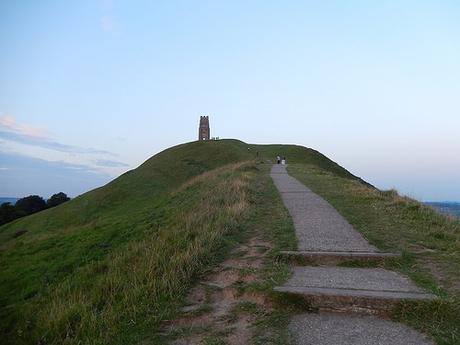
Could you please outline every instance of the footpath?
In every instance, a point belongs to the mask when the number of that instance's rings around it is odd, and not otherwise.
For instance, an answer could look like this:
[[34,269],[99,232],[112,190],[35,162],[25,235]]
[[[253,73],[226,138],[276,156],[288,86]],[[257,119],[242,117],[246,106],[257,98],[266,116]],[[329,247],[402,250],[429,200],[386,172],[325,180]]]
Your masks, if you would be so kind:
[[276,292],[303,297],[312,306],[318,309],[320,313],[307,313],[295,316],[291,321],[289,327],[291,342],[296,345],[434,345],[425,336],[406,326],[385,319],[385,312],[401,301],[429,301],[437,297],[417,287],[407,278],[398,273],[380,268],[372,268],[338,267],[339,263],[351,260],[382,260],[398,257],[398,253],[389,253],[381,252],[369,243],[327,202],[288,174],[284,165],[273,165],[271,172],[271,176],[293,220],[298,242],[298,250],[281,252],[286,256],[292,258],[293,262],[305,264],[292,267],[292,277],[282,286],[275,287]]

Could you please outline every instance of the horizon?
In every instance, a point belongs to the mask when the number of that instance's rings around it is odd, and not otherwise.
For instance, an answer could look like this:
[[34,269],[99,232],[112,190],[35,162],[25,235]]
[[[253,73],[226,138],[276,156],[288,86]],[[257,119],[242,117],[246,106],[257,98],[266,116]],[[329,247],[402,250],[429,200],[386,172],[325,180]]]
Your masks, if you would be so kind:
[[[44,199],[48,199],[51,195],[59,192],[63,192],[67,194],[72,198],[74,198],[93,190],[94,189],[101,187],[109,183],[120,176],[117,176],[98,186],[97,186],[92,189],[86,190],[79,194],[72,195],[68,193],[63,190],[57,190],[53,192],[48,196],[41,194],[24,194],[21,196],[10,196],[0,195],[0,199],[19,199],[27,196],[34,195],[38,195]],[[418,200],[424,203],[445,203],[460,204],[460,200]],[[244,142],[245,144],[252,145],[250,144],[257,145],[293,145],[304,146],[302,145],[293,143],[289,144],[271,143],[248,143]],[[148,158],[147,160],[159,153],[170,148],[177,146],[191,143],[197,140],[181,143],[176,144],[170,147],[160,151]],[[220,138],[216,140],[240,140],[235,138]],[[132,169],[133,170],[137,168],[146,161],[143,161],[137,166]],[[397,189],[398,193],[401,192]],[[405,194],[401,194],[404,195],[411,197]],[[378,188],[377,186],[374,187]],[[356,176],[361,177],[362,176]]]
[[376,3],[348,2],[309,3],[294,1],[287,4],[270,4],[262,1],[219,4],[203,1],[191,3],[184,1],[133,2],[102,0],[91,2],[67,3],[54,2],[30,3],[6,1],[0,3],[0,42],[4,48],[0,63],[0,196],[17,197],[36,194],[47,197],[61,191],[73,197],[103,185],[125,172],[138,166],[153,155],[178,143],[196,140],[200,115],[210,115],[211,136],[231,137],[254,144],[293,143],[317,150],[352,173],[381,189],[392,189],[420,201],[460,201],[460,118],[459,114],[460,74],[460,4],[452,1],[431,2],[391,1]]

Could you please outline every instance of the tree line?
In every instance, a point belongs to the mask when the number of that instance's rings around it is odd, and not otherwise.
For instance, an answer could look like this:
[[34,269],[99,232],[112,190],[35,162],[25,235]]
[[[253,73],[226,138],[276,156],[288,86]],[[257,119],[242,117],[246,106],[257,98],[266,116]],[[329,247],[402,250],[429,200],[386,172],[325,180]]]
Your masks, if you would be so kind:
[[58,193],[54,194],[46,201],[41,197],[37,195],[31,195],[20,199],[13,205],[8,202],[1,204],[0,209],[0,225],[4,224],[19,218],[50,208],[57,206],[71,199],[63,192]]

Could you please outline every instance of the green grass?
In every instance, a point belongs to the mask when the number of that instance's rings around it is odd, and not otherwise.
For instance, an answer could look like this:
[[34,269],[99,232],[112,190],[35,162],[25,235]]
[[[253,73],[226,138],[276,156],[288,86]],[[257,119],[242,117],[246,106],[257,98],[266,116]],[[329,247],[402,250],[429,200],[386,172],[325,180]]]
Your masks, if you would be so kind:
[[386,268],[397,270],[409,276],[414,282],[438,295],[441,300],[426,304],[402,304],[391,313],[395,320],[406,323],[432,336],[439,345],[460,344],[460,283],[459,279],[460,265],[460,221],[442,215],[414,200],[399,196],[396,191],[380,191],[316,166],[305,164],[292,164],[288,169],[291,174],[334,206],[370,242],[382,250],[402,253],[401,260],[391,260],[386,264]]
[[[242,200],[249,198],[251,187],[257,182],[250,168],[233,169],[232,164],[258,159],[274,159],[279,147],[268,147],[264,149],[235,140],[220,140],[179,145],[159,153],[134,170],[128,172],[103,187],[93,190],[62,205],[18,220],[0,227],[0,335],[4,343],[11,344],[45,343],[50,344],[113,344],[139,341],[147,329],[151,332],[160,321],[168,317],[193,279],[212,264],[220,256],[219,247],[231,232],[240,232],[245,217],[231,216],[231,212],[249,213],[254,206],[249,202],[240,203],[233,193],[232,181],[245,181],[240,192]],[[314,151],[292,146],[287,149],[293,160],[334,164]],[[228,205],[228,212],[221,212],[221,205]],[[24,229],[26,233],[16,238],[15,234]],[[262,152],[256,157],[255,147]]]
[[[412,201],[401,198],[392,192],[380,192],[314,150],[292,145],[248,145],[236,139],[183,144],[164,151],[103,187],[96,189],[60,206],[18,220],[0,227],[0,336],[4,344],[95,344],[158,343],[156,334],[162,322],[174,317],[187,291],[199,277],[226,257],[231,249],[251,231],[259,232],[275,245],[264,268],[262,282],[245,288],[269,294],[274,286],[288,277],[288,264],[278,259],[279,250],[295,248],[295,239],[291,221],[268,175],[269,164],[278,154],[287,157],[291,172],[303,182],[328,200],[373,243],[385,250],[401,250],[404,258],[393,264],[394,268],[409,274],[417,283],[434,291],[443,297],[439,304],[426,306],[402,306],[392,316],[434,335],[439,344],[454,344],[458,339],[458,330],[455,326],[458,318],[459,224]],[[270,314],[258,313],[255,339],[261,343],[268,339],[272,344],[286,344],[286,326],[290,315],[297,310],[292,303],[284,303],[271,294],[278,308]],[[208,343],[221,340],[222,334],[209,335]],[[16,238],[15,234],[23,229],[26,233]],[[266,329],[275,330],[267,336]]]
[[[192,177],[226,164],[246,160],[249,156],[241,142],[235,141],[221,141],[223,142],[193,143],[179,146],[166,150],[150,159],[138,168],[127,173],[103,187],[92,191],[54,209],[44,211],[8,224],[0,228],[1,253],[0,258],[0,308],[1,332],[9,334],[9,339],[14,339],[19,331],[28,335],[28,330],[18,330],[18,323],[37,300],[42,300],[44,293],[86,266],[105,259],[128,244],[153,235],[175,214],[174,207],[170,205],[170,192]],[[26,234],[14,239],[14,234],[21,230],[27,230]]]
[[246,191],[251,175],[242,165],[228,165],[206,176],[206,183],[199,179],[171,197],[163,206],[165,212],[162,224],[152,229],[142,241],[132,241],[110,253],[104,258],[81,267],[48,289],[44,289],[39,297],[34,299],[22,310],[29,317],[19,320],[19,329],[24,332],[32,326],[27,338],[19,338],[27,343],[97,343],[129,343],[140,340],[148,327],[155,327],[165,317],[172,314],[175,298],[185,292],[186,283],[205,266],[212,262],[221,246],[223,235],[236,230],[247,209]]

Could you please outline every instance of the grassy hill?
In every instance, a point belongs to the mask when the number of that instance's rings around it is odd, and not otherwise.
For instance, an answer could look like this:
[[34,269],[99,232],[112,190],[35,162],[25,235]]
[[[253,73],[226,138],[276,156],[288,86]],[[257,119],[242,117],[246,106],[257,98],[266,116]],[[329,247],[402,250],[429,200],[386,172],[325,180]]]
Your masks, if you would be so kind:
[[8,339],[7,343],[67,343],[125,343],[149,327],[153,327],[168,315],[174,303],[187,287],[193,277],[215,260],[227,234],[239,227],[251,211],[250,194],[257,175],[255,161],[272,160],[279,154],[287,157],[290,162],[312,164],[347,178],[356,179],[353,175],[316,151],[302,147],[286,145],[249,145],[236,140],[185,143],[166,150],[152,157],[139,167],[122,175],[105,186],[86,193],[58,207],[41,212],[0,227],[0,314],[2,339]]
[[[413,200],[399,196],[396,191],[380,191],[350,173],[315,150],[293,145],[251,145],[235,140],[219,140],[178,145],[156,155],[137,168],[128,172],[104,186],[89,192],[57,207],[15,221],[0,227],[0,338],[4,344],[163,344],[162,340],[155,340],[162,322],[174,318],[185,294],[199,277],[226,257],[245,232],[255,228],[267,232],[267,239],[274,241],[274,259],[278,250],[295,246],[292,225],[279,197],[268,176],[270,165],[277,155],[286,156],[290,173],[329,202],[372,243],[382,250],[403,252],[402,259],[389,262],[390,268],[407,274],[418,284],[436,293],[442,299],[427,305],[401,306],[390,315],[393,319],[407,323],[432,336],[438,344],[457,344],[459,340],[460,301],[458,273],[460,269],[460,222],[441,215]],[[282,305],[277,305],[278,311],[272,316],[261,312],[253,317],[270,319],[259,324],[270,328],[273,334],[284,325],[292,311]],[[264,289],[268,294],[283,263],[274,260],[263,269],[267,277]]]

